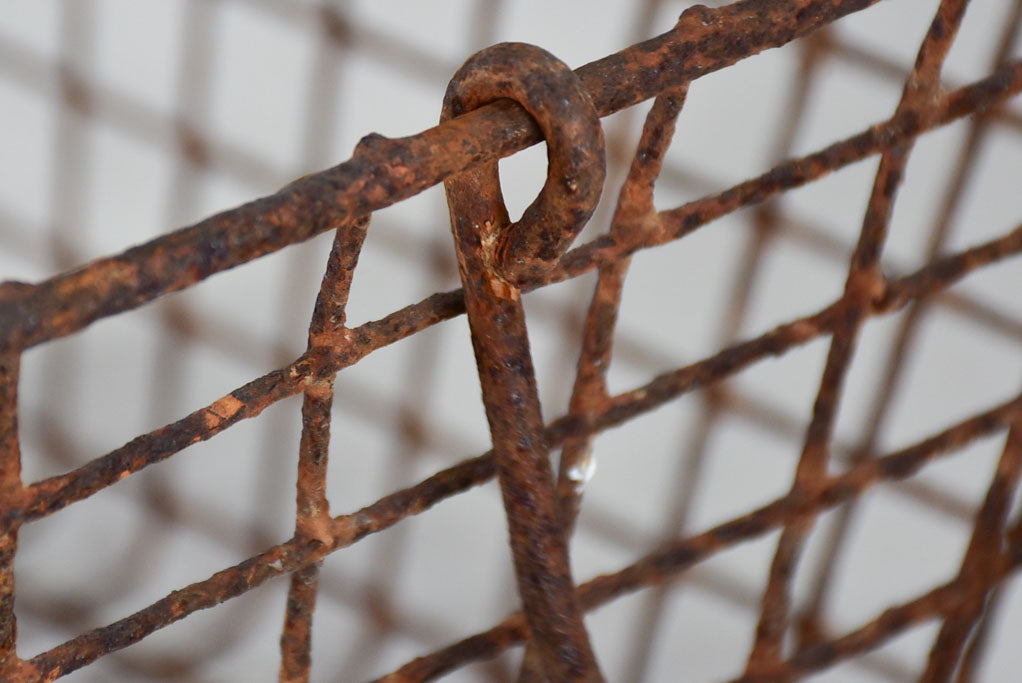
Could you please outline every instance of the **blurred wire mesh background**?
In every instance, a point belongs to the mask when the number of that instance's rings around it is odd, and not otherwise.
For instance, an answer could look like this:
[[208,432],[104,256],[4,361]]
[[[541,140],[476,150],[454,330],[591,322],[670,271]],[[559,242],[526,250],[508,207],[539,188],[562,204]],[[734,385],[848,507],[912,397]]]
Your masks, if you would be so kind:
[[[75,0],[4,4],[0,17],[0,279],[36,281],[278,189],[296,177],[343,161],[366,132],[405,136],[436,124],[446,83],[466,56],[501,39],[536,43],[575,67],[669,29],[689,2],[355,2]],[[295,396],[135,477],[21,531],[17,568],[19,653],[26,657],[133,611],[292,535],[300,399]],[[24,354],[20,409],[25,482],[61,473],[189,412],[300,354],[331,238],[324,235]],[[572,560],[578,580],[624,566],[665,538],[706,528],[787,493],[828,346],[820,339],[609,432],[596,440],[597,471],[587,490]],[[875,156],[757,208],[738,211],[677,243],[636,254],[624,296],[609,386],[614,393],[826,305],[840,296],[876,167]],[[809,38],[741,62],[693,83],[655,196],[659,209],[719,191],[793,156],[807,153],[891,116],[937,2],[886,0]],[[313,634],[313,680],[363,680],[493,623],[518,605],[499,492],[489,483],[326,559]],[[1022,273],[1012,260],[976,273],[922,310],[869,321],[863,331],[839,413],[834,450],[887,453],[1018,394],[1022,375]],[[328,493],[333,513],[352,511],[489,446],[466,320],[457,318],[374,353],[337,377]],[[864,496],[830,569],[824,612],[835,634],[954,576],[1003,442],[991,437],[932,465],[903,485],[882,485]],[[625,596],[586,619],[605,673],[613,680],[714,680],[741,673],[776,539],[776,532],[704,562],[670,587]],[[1022,216],[1022,106],[1015,100],[996,116],[961,120],[918,139],[884,249],[884,271],[895,275],[1012,229]],[[277,581],[169,627],[68,677],[72,680],[261,680],[275,673],[287,582]],[[458,284],[443,192],[436,188],[374,215],[351,292],[348,319],[354,325]],[[549,420],[566,411],[593,274],[530,293],[526,303],[544,412]],[[948,85],[965,85],[1020,54],[1018,2],[973,2],[943,73]],[[817,675],[823,681],[915,680],[939,625],[931,621],[872,653]],[[1022,661],[1012,639],[1022,626],[1017,580],[1002,589],[980,680],[1012,680]],[[610,169],[603,202],[586,235],[604,231],[648,102],[604,120]],[[513,218],[541,188],[547,162],[541,145],[500,162],[505,193]],[[836,516],[828,512],[815,532],[797,590],[810,595]],[[449,681],[514,680],[521,651],[452,674]]]

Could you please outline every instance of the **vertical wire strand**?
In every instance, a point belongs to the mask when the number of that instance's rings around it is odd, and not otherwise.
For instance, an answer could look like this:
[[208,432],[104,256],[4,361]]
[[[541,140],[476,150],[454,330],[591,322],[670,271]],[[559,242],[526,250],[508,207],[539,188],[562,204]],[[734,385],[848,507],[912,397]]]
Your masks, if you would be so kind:
[[[863,314],[872,299],[883,292],[884,282],[879,269],[879,258],[887,232],[896,194],[901,182],[911,146],[907,144],[882,154],[857,245],[850,262],[842,303],[843,313],[831,336],[831,344],[792,487],[792,494],[807,495],[826,474],[829,448],[844,380],[851,361],[864,318]],[[813,523],[813,517],[801,516],[786,525],[778,542],[765,589],[754,643],[748,659],[746,675],[755,676],[758,671],[781,662],[783,642],[790,615],[790,597],[796,566]],[[917,107],[940,89],[940,69],[965,12],[966,0],[943,0],[920,48],[915,67],[905,87],[898,111]]]

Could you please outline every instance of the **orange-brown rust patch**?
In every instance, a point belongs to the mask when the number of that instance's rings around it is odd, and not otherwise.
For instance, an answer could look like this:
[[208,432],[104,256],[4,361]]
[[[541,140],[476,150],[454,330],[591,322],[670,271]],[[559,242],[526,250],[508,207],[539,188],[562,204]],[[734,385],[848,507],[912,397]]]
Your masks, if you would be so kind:
[[488,275],[486,281],[489,291],[496,297],[507,300],[516,301],[520,300],[520,290],[500,277],[496,273],[491,271]]
[[306,380],[305,393],[313,398],[322,399],[326,399],[331,397],[333,389],[333,382],[332,378],[326,378],[308,377]]
[[213,428],[218,426],[221,422],[232,418],[244,407],[243,403],[232,395],[228,394],[215,402],[206,410],[204,415],[206,424],[208,428]]
[[331,532],[332,536],[336,541],[339,547],[343,547],[351,544],[354,540],[359,527],[358,522],[355,515],[346,515],[331,520]]
[[334,523],[327,510],[320,510],[320,514],[316,514],[310,517],[299,520],[298,525],[299,532],[302,536],[319,541],[325,548],[332,548],[334,544]]

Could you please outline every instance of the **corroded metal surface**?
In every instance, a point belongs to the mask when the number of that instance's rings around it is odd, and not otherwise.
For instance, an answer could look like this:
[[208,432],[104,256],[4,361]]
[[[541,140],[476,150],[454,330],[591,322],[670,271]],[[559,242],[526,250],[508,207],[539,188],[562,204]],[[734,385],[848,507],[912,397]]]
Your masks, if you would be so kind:
[[530,45],[504,43],[475,54],[454,76],[446,93],[441,120],[449,120],[502,97],[519,103],[538,123],[548,144],[548,174],[542,191],[517,222],[511,224],[501,196],[497,164],[493,162],[445,181],[468,318],[509,528],[519,591],[545,674],[557,681],[602,681],[585,629],[575,592],[549,458],[520,290],[517,284],[521,275],[541,275],[555,264],[591,216],[601,193],[605,174],[604,139],[598,116],[579,80],[567,66],[545,51]]
[[[0,297],[0,347],[21,349],[76,331],[98,319],[136,307],[166,293],[188,287],[217,272],[234,267],[329,229],[346,218],[361,216],[411,196],[467,168],[511,154],[543,139],[539,129],[520,108],[496,104],[409,138],[388,139],[378,135],[366,136],[350,160],[328,171],[303,178],[278,193],[69,273]],[[745,2],[712,11],[698,5],[687,11],[672,31],[580,68],[577,73],[601,117],[646,99],[671,86],[711,73],[770,47],[782,45],[877,0],[792,0],[767,8],[764,2]]]
[[[792,487],[792,496],[809,496],[826,474],[829,460],[828,444],[832,441],[839,400],[870,300],[882,293],[886,285],[879,267],[879,259],[887,234],[896,195],[905,172],[911,145],[910,141],[882,153],[857,245],[851,258],[838,323],[832,333],[829,351]],[[763,676],[765,671],[778,665],[782,659],[783,641],[790,618],[793,575],[815,520],[814,516],[795,517],[786,524],[777,546],[764,595],[754,645],[750,653],[745,675],[752,680]],[[933,115],[927,106],[939,92],[941,67],[964,15],[967,0],[943,0],[920,48],[915,66],[907,80],[896,113],[907,112],[919,120]]]
[[[962,278],[1022,253],[1022,225],[979,245],[946,253],[946,223],[959,198],[948,193],[923,266],[900,277],[882,272],[880,262],[894,204],[914,142],[921,134],[970,116],[969,143],[954,176],[960,189],[982,132],[993,119],[1021,129],[1019,116],[997,107],[1022,91],[1022,62],[1008,60],[1018,26],[1007,26],[988,76],[956,89],[945,89],[940,72],[966,10],[965,0],[941,1],[891,118],[727,189],[657,212],[652,194],[691,82],[769,48],[803,37],[809,40],[800,83],[806,85],[817,53],[850,51],[816,30],[877,0],[748,0],[719,8],[691,7],[671,31],[572,71],[532,45],[503,44],[477,54],[453,77],[439,126],[406,138],[364,137],[348,162],[293,182],[277,193],[36,284],[0,284],[0,678],[12,681],[52,680],[86,666],[194,613],[250,591],[271,579],[291,575],[280,645],[280,680],[310,680],[314,612],[321,592],[320,565],[329,555],[495,477],[500,480],[522,608],[491,628],[409,662],[378,681],[425,681],[528,641],[519,681],[600,680],[599,666],[582,620],[583,613],[643,587],[662,587],[718,553],[777,530],[780,537],[758,609],[758,624],[741,681],[789,680],[873,650],[921,621],[941,620],[922,677],[928,681],[968,678],[978,665],[1000,589],[1022,564],[1022,520],[1010,514],[1022,471],[1022,398],[1013,398],[895,452],[877,453],[877,438],[908,342],[927,303],[938,294],[972,318],[1022,338],[1022,329],[953,287]],[[24,659],[16,650],[14,562],[20,528],[95,494],[298,393],[303,395],[294,536],[120,619]],[[336,233],[302,355],[190,414],[62,474],[27,484],[22,481],[18,426],[18,387],[21,352],[326,231]],[[749,297],[749,280],[737,287],[717,352],[612,395],[606,379],[631,254],[688,236],[720,217],[756,205],[878,154],[879,164],[841,296],[821,309],[742,342],[737,335]],[[694,482],[711,426],[728,408],[767,415],[772,407],[747,403],[722,381],[751,366],[820,338],[830,344],[791,488],[780,498],[696,534],[683,529],[690,492],[680,496],[663,544],[619,570],[575,585],[570,568],[570,541],[591,467],[589,450],[596,436],[694,391],[705,390],[705,420],[692,438],[688,475]],[[346,515],[332,511],[325,486],[336,375],[376,351],[467,311],[493,448]],[[978,512],[966,509],[971,536],[955,577],[841,635],[827,630],[822,607],[858,499],[877,484],[908,479],[928,464],[984,437],[1001,434],[1006,442]],[[373,211],[391,205],[444,181],[463,289],[435,294],[361,326],[346,326],[348,293]],[[582,328],[581,347],[568,413],[547,422],[541,413],[521,294],[595,270],[599,276]],[[868,428],[837,471],[834,424],[846,377],[865,322],[904,311],[891,370],[877,394]],[[598,118],[654,97],[607,232],[568,250],[592,213],[604,182],[603,136]],[[544,139],[550,148],[547,183],[519,222],[511,225],[500,192],[496,161]],[[840,509],[806,604],[794,607],[791,596],[805,543],[823,511]],[[762,205],[746,262],[751,270],[783,225]],[[176,128],[185,154],[197,164],[208,163],[213,145],[183,123]],[[91,92],[68,71],[61,75],[62,98],[77,110],[94,110]],[[327,6],[321,16],[331,41],[350,41],[349,27]],[[629,674],[641,678],[649,643],[638,646]],[[658,618],[653,610],[638,636],[648,641]],[[922,502],[933,498],[924,485],[908,492]],[[561,449],[556,478],[549,454]],[[779,152],[788,155],[793,123]],[[856,57],[885,69],[877,56]],[[826,250],[824,236],[805,237]]]

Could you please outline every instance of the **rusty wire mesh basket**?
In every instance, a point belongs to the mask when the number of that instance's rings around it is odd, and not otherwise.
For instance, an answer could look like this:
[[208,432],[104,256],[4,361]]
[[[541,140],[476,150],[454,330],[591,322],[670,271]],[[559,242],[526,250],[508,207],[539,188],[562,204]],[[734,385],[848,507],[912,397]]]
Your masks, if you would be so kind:
[[[56,0],[5,5],[0,20],[0,510],[0,676],[5,680],[266,680],[491,680],[793,680],[1017,680],[1022,674],[1019,603],[1022,337],[1022,228],[1021,1],[753,0],[707,7],[678,2],[361,2]],[[564,61],[522,45],[483,52],[443,91],[466,57],[501,40],[538,44]],[[493,200],[496,161],[499,170],[514,227]],[[536,120],[507,100],[473,107],[516,91]],[[542,210],[522,207],[560,191]]]

